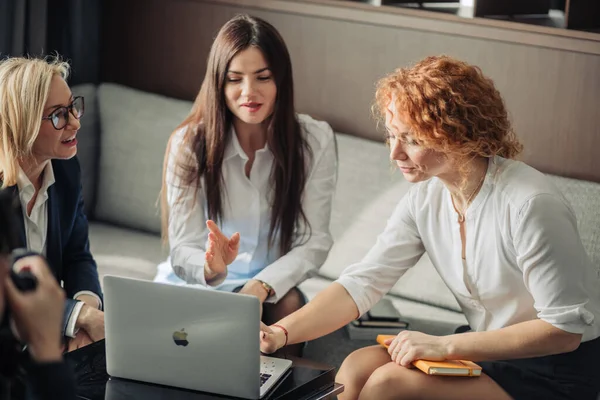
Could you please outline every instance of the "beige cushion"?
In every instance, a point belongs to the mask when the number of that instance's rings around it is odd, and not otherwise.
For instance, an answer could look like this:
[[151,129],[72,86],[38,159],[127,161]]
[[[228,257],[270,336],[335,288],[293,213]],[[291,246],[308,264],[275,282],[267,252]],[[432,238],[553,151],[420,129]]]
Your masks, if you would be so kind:
[[145,233],[129,229],[125,229],[110,225],[91,222],[89,232],[91,251],[97,263],[101,284],[103,276],[108,274],[147,280],[152,280],[156,273],[156,265],[165,259],[167,251],[162,244],[159,236]]
[[95,215],[98,220],[106,221],[122,226],[156,233],[160,233],[160,216],[157,206],[161,185],[163,158],[169,136],[184,119],[190,111],[192,103],[140,91],[114,84],[101,84],[98,93],[101,122],[99,178]]
[[557,176],[548,175],[557,186],[564,194],[571,205],[578,221],[578,228],[583,244],[593,263],[600,268],[600,184],[587,181],[571,179]]

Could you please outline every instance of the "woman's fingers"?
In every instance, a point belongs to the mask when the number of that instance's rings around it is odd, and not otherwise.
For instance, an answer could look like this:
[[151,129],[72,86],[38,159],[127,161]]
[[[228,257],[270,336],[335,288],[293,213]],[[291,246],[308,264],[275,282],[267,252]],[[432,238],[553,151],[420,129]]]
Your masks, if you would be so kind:
[[391,356],[398,345],[398,340],[396,336],[391,342],[388,347],[388,352]]
[[261,334],[260,351],[266,354],[270,354],[277,350],[277,348],[275,340],[275,336],[273,333],[269,333],[262,331]]
[[17,289],[9,276],[7,276],[2,284],[6,285],[4,286],[8,300],[11,304],[13,308],[21,309],[22,307],[21,303],[23,294]]
[[237,233],[234,233],[229,241],[229,246],[233,249],[235,249],[239,244],[240,240],[240,236],[239,232],[235,232]]
[[229,238],[221,232],[217,225],[211,220],[207,220],[206,224],[209,230],[208,238],[211,240],[220,244],[228,243],[231,247],[235,246],[239,244],[240,236],[239,232],[235,233]]
[[273,330],[271,328],[261,321],[260,322],[260,330],[263,332],[269,333],[273,333]]
[[207,220],[206,223],[207,228],[212,232],[219,232],[218,226],[211,220]]
[[415,355],[416,353],[415,349],[410,349],[410,350],[398,355],[398,358],[397,363],[402,366],[407,367],[411,366],[412,362],[416,359]]
[[217,239],[217,240],[221,241],[222,240],[227,241],[228,239],[220,230],[216,223],[215,222],[211,220],[207,220],[206,224],[209,231],[215,235],[216,235]]

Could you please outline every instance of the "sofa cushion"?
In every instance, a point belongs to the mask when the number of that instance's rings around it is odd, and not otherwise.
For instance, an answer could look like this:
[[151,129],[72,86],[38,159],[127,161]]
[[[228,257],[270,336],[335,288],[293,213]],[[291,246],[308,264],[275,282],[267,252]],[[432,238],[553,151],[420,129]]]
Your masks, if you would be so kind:
[[96,219],[127,227],[155,233],[160,233],[160,217],[157,205],[161,184],[163,158],[169,136],[189,113],[192,103],[136,90],[116,84],[101,84],[98,91],[101,135],[100,143],[99,180],[95,213]]
[[154,279],[157,264],[166,259],[167,251],[162,245],[159,236],[142,232],[100,223],[91,222],[89,231],[91,251],[97,263],[101,284],[103,276],[107,274],[149,280]]
[[570,203],[578,221],[578,228],[584,246],[594,265],[600,267],[600,184],[592,182],[572,179],[556,176],[548,175],[562,192]]
[[81,127],[78,133],[78,156],[82,170],[82,179],[84,203],[84,208],[88,218],[93,218],[93,213],[95,202],[98,155],[99,131],[97,96],[96,86],[92,84],[77,85],[72,87],[73,96],[84,96],[85,102],[85,113],[81,120]]

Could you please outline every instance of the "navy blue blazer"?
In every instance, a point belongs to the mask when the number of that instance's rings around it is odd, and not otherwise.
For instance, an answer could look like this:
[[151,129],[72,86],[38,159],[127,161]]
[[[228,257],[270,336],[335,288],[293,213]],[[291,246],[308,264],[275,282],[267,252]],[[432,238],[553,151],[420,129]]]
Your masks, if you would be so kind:
[[[46,258],[51,269],[60,285],[61,281],[67,297],[63,325],[63,336],[66,331],[66,327],[70,316],[76,303],[73,296],[80,291],[85,290],[95,293],[102,299],[102,294],[96,264],[89,250],[88,225],[87,217],[84,212],[81,179],[81,170],[79,160],[75,157],[69,160],[51,160],[55,179],[55,183],[48,188]],[[26,235],[24,225],[23,213],[20,206],[17,211],[20,247],[26,247]],[[15,184],[13,191],[18,197],[18,188]]]

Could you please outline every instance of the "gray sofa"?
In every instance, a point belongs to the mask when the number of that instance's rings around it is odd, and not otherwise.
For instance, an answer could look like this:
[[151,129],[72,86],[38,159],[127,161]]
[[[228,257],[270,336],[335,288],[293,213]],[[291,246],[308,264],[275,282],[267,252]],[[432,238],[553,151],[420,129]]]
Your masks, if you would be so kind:
[[[87,85],[73,87],[73,93],[86,97],[86,111],[79,136],[79,157],[82,162],[86,208],[90,223],[91,249],[97,261],[100,275],[112,274],[152,280],[158,263],[166,259],[167,251],[160,241],[160,217],[157,205],[164,152],[169,135],[188,113],[192,103],[135,90],[114,84],[102,84],[98,87]],[[361,259],[382,230],[393,208],[410,185],[390,166],[388,149],[381,143],[337,133],[339,155],[339,178],[334,202],[331,229],[335,243],[326,262],[318,275],[302,284],[301,288],[310,298],[336,278],[346,266]],[[412,328],[434,334],[447,334],[467,323],[456,301],[425,256],[395,286],[389,297]],[[557,177],[552,178],[568,198],[576,211],[585,247],[596,265],[600,265],[600,184]],[[369,341],[350,341],[343,329],[312,342],[306,347],[305,356],[337,366],[350,351],[373,343]]]

